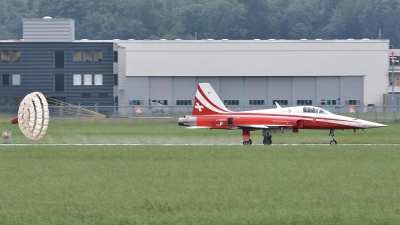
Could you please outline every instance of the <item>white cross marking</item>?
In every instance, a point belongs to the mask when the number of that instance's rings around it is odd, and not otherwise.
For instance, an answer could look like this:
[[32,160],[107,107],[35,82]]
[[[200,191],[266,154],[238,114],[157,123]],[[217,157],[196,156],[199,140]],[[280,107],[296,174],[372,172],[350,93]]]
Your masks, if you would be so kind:
[[196,104],[195,108],[198,109],[201,113],[202,109],[203,108],[205,107],[203,106],[201,106],[197,101]]

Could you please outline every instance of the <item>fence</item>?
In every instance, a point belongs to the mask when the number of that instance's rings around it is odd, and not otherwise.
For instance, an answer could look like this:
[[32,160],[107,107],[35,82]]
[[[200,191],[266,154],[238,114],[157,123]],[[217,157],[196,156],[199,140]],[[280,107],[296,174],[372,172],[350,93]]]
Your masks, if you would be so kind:
[[[103,106],[96,105],[92,106],[80,106],[82,107],[114,118],[125,117],[178,117],[191,114],[192,108],[194,106]],[[323,106],[319,106],[333,113],[380,123],[399,123],[399,118],[397,118],[397,114],[400,110],[400,106],[333,106],[329,107]],[[260,109],[275,108],[276,106],[231,106],[227,108],[233,111],[260,110]],[[0,113],[5,114],[10,114],[16,117],[19,109],[15,107],[10,108],[0,108]],[[55,107],[49,106],[50,111],[59,108],[59,106]]]

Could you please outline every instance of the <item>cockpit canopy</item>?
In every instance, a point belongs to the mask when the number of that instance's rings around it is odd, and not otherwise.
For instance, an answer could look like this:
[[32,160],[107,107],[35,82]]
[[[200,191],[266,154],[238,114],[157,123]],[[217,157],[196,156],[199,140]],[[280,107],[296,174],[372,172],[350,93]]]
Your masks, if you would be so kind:
[[327,114],[331,114],[331,113],[321,108],[312,106],[307,106],[303,107],[303,112],[306,113],[312,113]]

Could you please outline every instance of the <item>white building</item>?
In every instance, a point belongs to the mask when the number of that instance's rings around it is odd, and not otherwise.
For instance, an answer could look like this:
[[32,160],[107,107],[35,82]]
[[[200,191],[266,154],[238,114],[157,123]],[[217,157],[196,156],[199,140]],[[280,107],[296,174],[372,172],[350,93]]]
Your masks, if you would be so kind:
[[204,82],[211,83],[214,88],[224,102],[232,107],[272,106],[276,100],[283,105],[317,105],[324,106],[365,105],[374,104],[383,106],[385,102],[383,96],[388,93],[389,79],[389,40],[373,40],[365,39],[359,40],[349,39],[347,40],[189,40],[114,40],[114,50],[118,52],[118,62],[114,67],[114,73],[118,74],[118,89],[115,94],[118,95],[119,106],[132,105],[149,105],[155,102],[170,106],[183,105],[192,105],[197,83]]

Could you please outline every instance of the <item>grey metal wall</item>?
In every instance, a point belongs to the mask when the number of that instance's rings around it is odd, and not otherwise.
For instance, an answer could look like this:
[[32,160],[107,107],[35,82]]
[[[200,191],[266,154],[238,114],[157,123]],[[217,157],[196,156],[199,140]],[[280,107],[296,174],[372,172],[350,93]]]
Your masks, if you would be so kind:
[[362,76],[350,76],[346,77],[341,77],[340,82],[340,86],[341,98],[342,104],[346,103],[342,101],[353,100],[360,100],[360,105],[364,105],[363,100],[364,92],[363,87],[364,77]]
[[272,105],[272,101],[275,100],[289,100],[289,104],[291,104],[292,96],[292,77],[268,77],[267,82],[267,88],[268,94],[266,104],[268,105]]
[[70,42],[74,41],[75,37],[75,28],[73,19],[55,18],[53,19],[48,17],[47,19],[40,19],[36,18],[30,19],[23,19],[23,38],[25,42]]
[[126,77],[126,86],[130,88],[126,90],[126,102],[120,102],[120,105],[128,105],[128,100],[143,100],[146,106],[149,99],[168,100],[168,105],[172,106],[176,106],[176,100],[193,100],[196,91],[197,83],[207,82],[211,84],[222,100],[239,100],[239,106],[249,106],[249,100],[265,100],[265,107],[274,105],[272,100],[288,100],[288,105],[297,105],[297,100],[312,100],[312,105],[320,105],[322,100],[341,100],[340,104],[343,105],[349,100],[356,100],[363,104],[363,76],[341,77],[336,76],[326,77],[243,77],[214,77]]
[[[91,43],[81,42],[34,42],[0,42],[0,51],[5,50],[20,51],[20,62],[0,62],[0,74],[17,74],[21,75],[21,84],[17,86],[12,85],[6,86],[0,83],[0,98],[6,98],[19,97],[21,101],[25,95],[32,92],[37,91],[41,92],[47,96],[63,99],[73,104],[92,105],[98,102],[100,106],[104,105],[114,105],[113,86],[114,86],[113,67],[113,58],[112,43],[102,42]],[[76,86],[73,85],[73,74],[103,74],[103,85],[92,85],[88,86],[84,85]],[[101,62],[92,62],[88,63],[84,62],[73,62],[73,53],[75,50],[80,51],[102,51],[103,55]],[[65,91],[55,91],[55,74],[65,74]],[[55,51],[64,51],[64,68],[55,68]],[[85,98],[82,97],[82,93],[91,93],[91,98]],[[100,93],[107,94],[107,97],[101,97]]]

